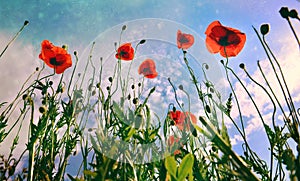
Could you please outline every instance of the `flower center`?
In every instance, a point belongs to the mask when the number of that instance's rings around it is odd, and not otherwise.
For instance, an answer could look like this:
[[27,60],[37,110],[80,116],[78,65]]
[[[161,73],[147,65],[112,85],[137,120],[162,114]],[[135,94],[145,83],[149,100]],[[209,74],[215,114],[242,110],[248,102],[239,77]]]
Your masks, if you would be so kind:
[[239,44],[241,40],[240,39],[234,32],[228,31],[225,36],[220,37],[219,42],[218,40],[218,44],[220,44],[222,46],[235,45]]
[[188,43],[190,41],[184,36],[180,36],[179,42],[182,43]]
[[127,57],[128,56],[128,52],[124,51],[120,51],[120,56],[123,57]]
[[57,61],[56,57],[52,57],[51,59],[50,57],[50,64],[55,66],[59,66],[63,64],[63,62],[61,62]]

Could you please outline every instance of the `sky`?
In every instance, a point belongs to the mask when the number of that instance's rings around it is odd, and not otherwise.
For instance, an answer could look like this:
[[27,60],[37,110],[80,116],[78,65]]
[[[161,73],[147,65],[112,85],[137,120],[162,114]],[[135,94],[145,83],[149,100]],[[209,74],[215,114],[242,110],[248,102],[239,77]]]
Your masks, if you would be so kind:
[[[33,72],[36,66],[41,66],[42,62],[38,57],[40,50],[40,44],[42,40],[47,39],[57,45],[67,44],[70,52],[78,51],[80,59],[79,65],[84,65],[92,42],[96,41],[93,58],[104,57],[108,68],[105,73],[109,76],[111,71],[110,60],[114,55],[114,41],[118,41],[121,28],[126,23],[127,29],[123,35],[123,41],[131,41],[136,43],[141,39],[146,38],[148,42],[140,47],[132,68],[137,67],[147,56],[157,61],[157,69],[160,73],[157,79],[150,81],[148,85],[159,85],[153,97],[153,105],[162,105],[167,106],[167,101],[174,101],[171,86],[166,84],[167,77],[171,77],[176,85],[182,84],[188,91],[191,87],[182,60],[182,56],[176,46],[176,33],[178,29],[194,35],[196,40],[190,51],[190,57],[191,65],[195,67],[195,73],[200,72],[201,63],[209,63],[213,68],[210,77],[218,81],[223,80],[224,75],[218,62],[222,57],[218,54],[212,55],[205,49],[205,30],[210,23],[216,20],[220,21],[223,25],[238,29],[246,34],[247,38],[244,48],[237,57],[230,58],[229,64],[244,81],[248,89],[253,95],[268,121],[270,116],[269,112],[271,106],[266,97],[254,84],[247,81],[247,77],[238,67],[240,63],[245,63],[248,71],[256,78],[262,80],[256,64],[259,59],[269,78],[273,79],[264,52],[252,27],[259,29],[261,24],[268,23],[271,28],[266,38],[280,61],[291,91],[297,104],[300,100],[300,78],[298,74],[300,66],[299,49],[287,22],[281,18],[278,12],[281,7],[285,6],[299,11],[300,4],[299,0],[262,0],[258,1],[236,0],[188,0],[184,1],[174,0],[152,0],[148,1],[140,0],[101,0],[78,1],[70,0],[34,1],[17,0],[13,1],[0,0],[0,52],[27,19],[30,22],[18,38],[8,49],[4,56],[0,58],[0,102],[12,100],[27,76]],[[245,127],[250,142],[262,156],[267,153],[267,143],[263,133],[261,124],[249,99],[239,84],[234,82],[234,86],[239,96],[240,103],[244,109]],[[241,138],[233,130],[232,123],[226,122],[229,127],[232,142],[236,150],[240,151]],[[228,85],[218,82],[218,86],[225,96],[228,95]],[[200,112],[197,105],[193,104],[190,109],[199,117]],[[300,22],[292,21],[296,31],[300,32]],[[234,106],[232,116],[238,118],[236,107]],[[131,76],[139,78],[138,74],[133,72]],[[195,92],[191,92],[191,96],[195,98]],[[184,99],[184,95],[180,93],[181,98]],[[0,151],[5,148],[0,145]],[[23,132],[27,131],[25,125]],[[24,136],[24,144],[27,136]]]

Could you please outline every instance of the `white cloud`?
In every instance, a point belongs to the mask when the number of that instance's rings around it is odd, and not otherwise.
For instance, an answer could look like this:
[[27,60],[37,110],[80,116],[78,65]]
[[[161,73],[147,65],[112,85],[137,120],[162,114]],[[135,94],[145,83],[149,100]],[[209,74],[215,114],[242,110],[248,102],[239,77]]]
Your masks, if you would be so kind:
[[[294,41],[293,39],[289,38],[279,38],[280,41],[272,43],[279,43],[282,45],[288,45],[283,47],[279,50],[273,52],[278,59],[285,77],[288,86],[293,98],[294,98],[294,103],[299,104],[300,98],[300,78],[299,74],[300,66],[300,55],[299,50],[297,46],[289,46],[289,42]],[[242,108],[242,114],[244,117],[245,130],[247,137],[257,131],[261,130],[263,127],[262,123],[252,102],[239,83],[235,83],[234,86],[240,104]],[[259,110],[264,118],[264,120],[267,124],[271,124],[272,118],[273,105],[270,100],[266,93],[258,86],[253,83],[254,82],[249,82],[247,77],[243,71],[239,75],[248,90],[255,101]],[[280,103],[286,106],[284,96],[283,98],[282,92],[273,71],[271,65],[267,59],[259,62],[263,70],[265,75],[270,83],[275,94],[278,98]],[[251,76],[260,83],[270,92],[258,68]],[[281,113],[277,107],[277,113],[275,116],[276,124],[282,123],[282,117]],[[234,102],[234,105],[232,115],[235,120],[239,120],[237,106]],[[237,135],[234,135],[232,139],[232,143],[236,144],[241,141]],[[280,73],[277,68],[277,74],[281,74]],[[275,61],[274,63],[275,67],[276,65]]]

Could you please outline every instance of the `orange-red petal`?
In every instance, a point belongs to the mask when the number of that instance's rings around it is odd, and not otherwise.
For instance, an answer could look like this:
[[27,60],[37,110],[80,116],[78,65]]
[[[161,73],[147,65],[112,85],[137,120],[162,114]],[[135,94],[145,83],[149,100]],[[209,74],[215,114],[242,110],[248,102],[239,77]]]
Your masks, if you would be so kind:
[[64,49],[60,47],[54,46],[50,41],[46,40],[44,40],[41,44],[42,49],[40,55],[39,53],[39,58],[45,62],[47,66],[51,67],[49,68],[54,68],[56,73],[59,74],[64,72],[65,70],[66,69],[72,66],[72,62],[71,55],[67,53],[68,52]]
[[117,52],[115,56],[118,59],[125,60],[123,61],[128,61],[133,60],[134,56],[134,50],[131,45],[131,43],[126,43],[122,45],[117,49]]
[[182,33],[179,29],[177,32],[177,45],[179,49],[187,49],[191,47],[194,43],[194,36],[190,34],[188,34]]
[[219,21],[213,21],[207,28],[205,32],[206,36],[206,44],[208,51],[212,53],[216,53],[220,52],[221,56],[226,57],[230,57],[238,55],[239,52],[243,49],[246,39],[246,35],[238,30],[233,28],[223,26]]
[[150,78],[151,79],[157,77],[158,73],[156,71],[156,67],[155,62],[151,59],[147,59],[143,61],[140,65],[138,69],[138,73],[141,74],[143,74],[146,78]]

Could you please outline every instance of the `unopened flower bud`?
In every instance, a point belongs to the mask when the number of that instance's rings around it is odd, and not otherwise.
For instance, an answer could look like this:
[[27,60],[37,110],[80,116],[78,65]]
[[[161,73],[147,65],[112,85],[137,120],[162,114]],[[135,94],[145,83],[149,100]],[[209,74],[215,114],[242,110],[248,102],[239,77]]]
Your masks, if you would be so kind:
[[288,19],[289,15],[289,11],[287,7],[282,7],[279,11],[280,14],[283,18]]
[[266,35],[269,31],[269,24],[264,24],[260,26],[260,31],[262,35]]
[[299,18],[298,15],[297,11],[294,9],[293,9],[289,12],[289,16],[292,18],[298,19]]
[[29,21],[27,20],[24,21],[24,26],[28,25],[29,23]]
[[238,66],[242,69],[245,69],[245,65],[246,64],[242,63]]

